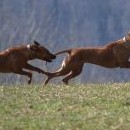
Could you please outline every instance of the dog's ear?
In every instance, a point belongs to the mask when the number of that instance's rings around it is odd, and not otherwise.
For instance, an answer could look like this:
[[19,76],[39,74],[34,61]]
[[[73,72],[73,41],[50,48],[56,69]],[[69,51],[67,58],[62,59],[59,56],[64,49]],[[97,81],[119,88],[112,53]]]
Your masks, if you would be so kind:
[[39,51],[39,47],[36,45],[32,45],[34,44],[30,45],[30,49],[35,51]]
[[40,44],[36,41],[34,39],[34,44],[38,46],[40,46]]

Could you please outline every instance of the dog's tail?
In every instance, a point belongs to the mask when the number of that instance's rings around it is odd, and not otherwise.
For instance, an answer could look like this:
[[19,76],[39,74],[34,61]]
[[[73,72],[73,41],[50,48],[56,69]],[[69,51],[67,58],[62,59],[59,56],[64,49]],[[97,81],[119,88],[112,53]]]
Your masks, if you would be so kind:
[[66,50],[62,51],[61,51],[54,54],[54,55],[58,55],[64,53],[69,53],[70,54],[71,53],[71,49]]

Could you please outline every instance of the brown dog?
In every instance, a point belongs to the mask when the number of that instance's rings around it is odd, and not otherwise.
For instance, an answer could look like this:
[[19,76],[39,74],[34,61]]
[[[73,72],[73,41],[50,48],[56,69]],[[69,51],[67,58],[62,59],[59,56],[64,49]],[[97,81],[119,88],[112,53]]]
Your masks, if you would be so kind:
[[117,67],[124,68],[130,68],[130,64],[129,60],[130,54],[130,34],[127,35],[127,36],[122,39],[119,40],[102,47],[96,48],[75,48],[59,52],[54,55],[58,55],[66,52],[68,53],[68,57],[65,58],[60,69],[55,72],[51,73],[51,75],[48,75],[48,77],[44,83],[45,86],[49,81],[51,78],[60,76],[67,75],[63,80],[63,82],[67,85],[69,80],[79,75],[81,72],[83,68],[84,63],[89,63],[98,65],[109,68],[113,68]]
[[37,59],[44,60],[50,62],[54,59],[56,58],[56,56],[50,53],[46,48],[42,46],[38,43],[35,41],[34,40],[34,44],[30,44],[17,47],[10,48],[2,52],[0,52],[0,72],[5,73],[14,73],[22,75],[24,75],[28,76],[28,84],[32,83],[31,82],[32,77],[32,73],[26,71],[22,69],[25,69],[35,71],[39,73],[46,74],[50,74],[38,68],[33,66],[28,63],[26,63],[30,60]]

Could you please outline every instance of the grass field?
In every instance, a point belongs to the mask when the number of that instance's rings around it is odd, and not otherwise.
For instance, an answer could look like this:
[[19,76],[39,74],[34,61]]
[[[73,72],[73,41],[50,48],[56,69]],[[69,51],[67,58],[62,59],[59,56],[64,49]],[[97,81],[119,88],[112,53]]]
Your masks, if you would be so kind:
[[59,86],[49,85],[43,88],[43,87],[39,85],[25,86],[27,85],[19,86],[21,85],[15,86],[0,86],[0,130],[130,130],[130,84],[126,83],[118,84],[113,84],[99,84],[77,85],[72,85],[68,86],[60,85]]

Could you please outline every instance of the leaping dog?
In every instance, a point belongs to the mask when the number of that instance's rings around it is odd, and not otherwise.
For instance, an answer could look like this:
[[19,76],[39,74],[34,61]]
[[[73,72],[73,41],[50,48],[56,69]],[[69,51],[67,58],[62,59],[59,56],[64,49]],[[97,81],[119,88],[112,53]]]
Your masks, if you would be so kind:
[[64,53],[68,53],[68,55],[64,60],[60,69],[55,72],[54,72],[49,75],[48,76],[44,83],[45,86],[49,81],[50,79],[55,77],[67,75],[62,81],[66,84],[68,84],[68,81],[73,78],[79,75],[82,71],[84,63],[89,63],[98,65],[109,68],[114,68],[118,67],[123,68],[130,68],[130,64],[129,60],[130,56],[130,34],[119,40],[106,45],[101,47],[94,47],[78,48],[74,48],[58,52],[54,55],[58,55]]

